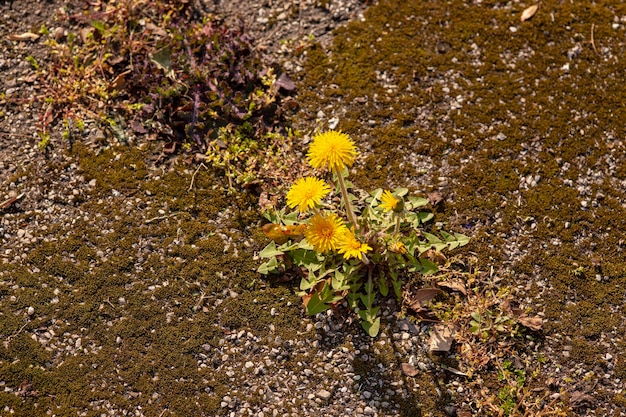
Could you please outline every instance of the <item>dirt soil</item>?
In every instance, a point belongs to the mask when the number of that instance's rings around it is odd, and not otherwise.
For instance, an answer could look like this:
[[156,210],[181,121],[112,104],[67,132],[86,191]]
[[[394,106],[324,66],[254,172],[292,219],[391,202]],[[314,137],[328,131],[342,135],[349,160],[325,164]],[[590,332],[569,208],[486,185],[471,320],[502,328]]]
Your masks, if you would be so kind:
[[[448,352],[428,351],[432,323],[419,321],[392,299],[383,302],[383,328],[376,340],[366,336],[350,312],[341,309],[311,318],[304,316],[295,281],[269,280],[257,273],[259,251],[268,242],[262,233],[258,192],[247,189],[227,194],[223,173],[173,159],[165,164],[153,163],[163,144],[143,141],[107,146],[97,144],[110,133],[89,119],[82,134],[69,142],[58,125],[44,153],[37,146],[47,104],[44,87],[33,68],[54,60],[45,39],[74,31],[66,16],[94,7],[83,1],[0,1],[0,396],[0,414],[18,416],[201,416],[474,416],[626,416],[626,246],[623,234],[626,216],[626,84],[626,6],[618,1],[575,2],[545,1],[528,20],[520,17],[533,4],[521,1],[321,0],[196,1],[197,11],[221,15],[230,26],[243,22],[266,60],[280,64],[295,82],[298,110],[289,122],[294,132],[292,172],[303,171],[306,145],[315,129],[337,128],[353,136],[361,153],[351,173],[354,185],[363,188],[407,186],[417,195],[430,195],[437,221],[472,238],[471,244],[450,257],[476,293],[449,295],[432,306],[458,325],[469,328],[470,313],[514,316],[510,304],[542,322],[534,331],[518,323],[501,331],[494,326],[483,339],[464,330]],[[51,34],[22,39],[13,35],[39,32],[43,25]],[[410,290],[436,285],[434,281],[412,280]],[[266,190],[280,190],[280,178]]]

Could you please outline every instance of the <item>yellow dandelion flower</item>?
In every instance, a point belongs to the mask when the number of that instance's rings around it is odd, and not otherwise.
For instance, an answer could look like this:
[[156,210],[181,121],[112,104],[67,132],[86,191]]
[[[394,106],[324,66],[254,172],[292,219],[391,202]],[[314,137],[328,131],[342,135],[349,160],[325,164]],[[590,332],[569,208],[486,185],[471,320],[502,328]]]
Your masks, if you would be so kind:
[[343,255],[344,259],[348,259],[353,258],[362,259],[364,253],[372,249],[368,244],[363,243],[358,240],[352,231],[346,230],[342,236],[339,242],[338,247],[338,252]]
[[340,172],[347,166],[352,166],[357,154],[355,145],[348,135],[340,132],[331,130],[317,135],[314,138],[307,155],[310,165],[314,168],[326,168]]
[[381,198],[381,204],[378,206],[380,207],[384,210],[388,212],[396,210],[398,208],[398,204],[400,200],[394,196],[393,196],[391,192],[387,190],[385,190],[382,195]]
[[329,193],[330,187],[322,180],[312,177],[300,178],[295,182],[287,194],[287,203],[289,207],[294,208],[298,207],[298,211],[304,212],[313,207],[320,204],[322,199]]
[[330,250],[335,250],[341,237],[345,233],[346,227],[343,223],[343,221],[334,214],[330,214],[327,216],[323,216],[318,214],[311,218],[308,226],[304,233],[307,241],[314,247],[315,251],[322,253],[326,252]]

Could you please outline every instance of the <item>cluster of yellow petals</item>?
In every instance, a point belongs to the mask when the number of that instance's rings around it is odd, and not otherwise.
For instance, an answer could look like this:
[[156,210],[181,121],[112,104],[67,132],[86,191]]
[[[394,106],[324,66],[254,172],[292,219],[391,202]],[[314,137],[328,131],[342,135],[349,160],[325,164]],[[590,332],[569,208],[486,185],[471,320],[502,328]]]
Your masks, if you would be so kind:
[[323,253],[336,249],[342,237],[345,233],[347,229],[342,220],[332,213],[324,216],[320,214],[318,214],[312,217],[307,228],[304,233],[306,239],[314,248],[319,253]]
[[322,180],[312,177],[305,177],[296,181],[288,192],[286,197],[288,206],[292,208],[298,208],[298,211],[302,213],[320,204],[322,199],[329,193],[330,187]]
[[357,259],[363,259],[363,254],[372,249],[370,246],[365,243],[360,242],[356,237],[352,231],[346,230],[339,242],[338,248],[338,252],[343,255],[344,259],[356,258]]
[[397,207],[400,200],[394,196],[393,196],[391,192],[387,190],[385,190],[382,195],[381,198],[381,202],[380,207],[384,210],[388,212],[396,210]]
[[340,132],[331,130],[323,133],[317,134],[314,138],[307,155],[310,164],[313,168],[322,169],[327,168],[336,172],[341,172],[345,167],[353,164],[357,154],[355,145],[348,135]]

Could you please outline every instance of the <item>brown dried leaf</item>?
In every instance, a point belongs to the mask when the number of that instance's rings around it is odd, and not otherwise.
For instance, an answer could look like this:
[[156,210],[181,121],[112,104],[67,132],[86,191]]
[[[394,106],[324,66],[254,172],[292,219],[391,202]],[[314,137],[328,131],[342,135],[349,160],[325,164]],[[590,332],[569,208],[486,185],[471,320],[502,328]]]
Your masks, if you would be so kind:
[[429,344],[429,351],[436,351],[445,352],[449,351],[451,347],[454,340],[454,336],[456,332],[453,326],[446,324],[435,324],[432,331],[430,335]]
[[524,314],[524,315],[517,317],[517,321],[522,325],[531,329],[532,330],[536,331],[541,330],[543,322],[543,321],[540,317],[536,316],[531,317]]
[[525,9],[522,13],[520,18],[521,22],[528,20],[534,16],[538,8],[538,5],[534,5]]
[[465,296],[467,296],[467,291],[464,284],[462,282],[458,281],[443,281],[437,283],[438,286],[443,288],[447,288],[453,291],[457,291],[462,293]]
[[456,375],[463,376],[468,376],[468,374],[461,371],[457,369],[452,367],[446,366],[444,369]]
[[427,198],[433,207],[444,201],[444,197],[440,192],[434,191],[432,192],[427,193]]
[[584,402],[593,403],[594,399],[592,396],[584,392],[579,391],[575,391],[571,394],[570,403],[571,405],[575,407],[581,406]]
[[143,134],[147,133],[147,131],[141,122],[141,121],[135,119],[131,121],[130,126],[133,131],[137,133]]
[[282,89],[288,92],[295,90],[296,86],[294,82],[285,74],[283,72],[278,78],[275,83],[276,86],[280,89]]
[[418,290],[414,295],[407,299],[409,307],[416,311],[420,311],[424,309],[425,304],[436,296],[441,290],[434,288],[426,288]]
[[40,36],[40,35],[30,32],[24,32],[26,33],[18,34],[14,34],[8,35],[8,39],[12,41],[33,41],[37,40]]
[[167,33],[163,28],[159,27],[154,24],[150,22],[146,23],[145,28],[152,33],[159,36],[166,37]]
[[447,259],[445,255],[442,252],[431,249],[421,253],[419,257],[423,259],[427,259],[439,265],[443,265],[446,263]]
[[402,363],[401,365],[401,369],[404,374],[410,377],[416,376],[419,372],[415,367],[407,363]]
[[506,313],[515,318],[517,318],[523,315],[523,310],[519,308],[513,306],[513,304],[518,305],[518,303],[511,299],[506,299],[503,303],[503,308]]

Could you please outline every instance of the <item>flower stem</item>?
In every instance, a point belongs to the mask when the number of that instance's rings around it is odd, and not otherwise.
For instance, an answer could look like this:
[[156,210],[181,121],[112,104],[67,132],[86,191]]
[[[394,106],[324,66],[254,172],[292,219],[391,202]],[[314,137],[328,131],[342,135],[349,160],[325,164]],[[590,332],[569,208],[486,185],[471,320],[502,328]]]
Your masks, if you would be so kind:
[[350,202],[347,190],[343,177],[341,173],[338,169],[334,169],[337,176],[341,192],[342,198],[343,199],[349,221],[351,222],[353,226],[355,231],[357,230],[358,226],[355,215],[352,208],[351,202]]

